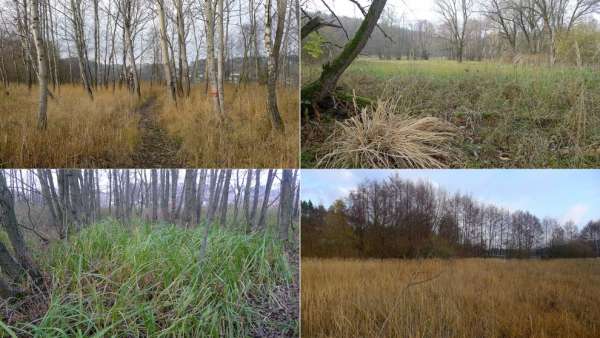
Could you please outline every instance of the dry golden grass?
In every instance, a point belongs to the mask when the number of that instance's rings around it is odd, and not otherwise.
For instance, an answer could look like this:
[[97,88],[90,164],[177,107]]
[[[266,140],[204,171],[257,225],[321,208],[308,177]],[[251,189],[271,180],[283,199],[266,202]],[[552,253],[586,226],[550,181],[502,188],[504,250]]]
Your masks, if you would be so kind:
[[128,93],[126,89],[118,89],[113,93],[112,89],[99,89],[95,94],[95,100],[91,101],[80,86],[63,85],[54,93],[55,99],[49,99],[48,108],[48,128],[45,132],[37,130],[36,126],[38,106],[38,91],[36,86],[29,91],[26,86],[12,85],[9,89],[0,91],[0,167],[84,167],[127,166],[137,138],[138,115],[133,112],[138,101]]
[[541,261],[535,260],[463,259],[457,260],[370,260],[302,259],[302,337],[563,337],[600,337],[600,262],[594,259]]
[[212,112],[211,100],[204,92],[204,85],[199,85],[193,88],[190,98],[179,102],[177,107],[169,104],[163,90],[159,99],[162,104],[161,121],[170,133],[181,145],[178,155],[184,163],[191,166],[212,167],[297,167],[299,150],[299,96],[297,87],[278,88],[278,103],[285,125],[285,133],[281,134],[272,129],[266,114],[266,86],[251,84],[241,87],[235,95],[235,85],[226,84],[225,97],[225,107],[228,118],[223,125],[217,115]]
[[321,151],[323,155],[317,163],[317,167],[341,168],[352,167],[381,168],[399,167],[438,168],[445,167],[448,158],[452,156],[449,144],[455,132],[455,128],[450,124],[440,119],[432,117],[414,118],[402,113],[398,113],[397,103],[393,100],[379,100],[374,108],[364,108],[356,115],[342,122],[336,122],[333,132],[323,144]]

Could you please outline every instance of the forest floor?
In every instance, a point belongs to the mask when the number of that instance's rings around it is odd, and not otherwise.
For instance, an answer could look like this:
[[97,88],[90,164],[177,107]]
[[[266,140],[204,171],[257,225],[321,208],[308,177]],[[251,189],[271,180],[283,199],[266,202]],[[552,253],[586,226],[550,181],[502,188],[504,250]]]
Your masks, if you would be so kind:
[[[578,68],[558,65],[554,66],[509,64],[489,61],[460,63],[448,60],[381,60],[373,58],[358,58],[347,70],[338,83],[342,91],[379,102],[388,102],[385,106],[389,115],[380,116],[382,128],[367,128],[369,122],[375,123],[372,114],[367,122],[362,120],[351,126],[348,117],[358,116],[356,110],[343,105],[321,112],[321,120],[302,114],[302,167],[314,167],[331,149],[323,145],[332,144],[334,131],[346,138],[334,141],[366,145],[375,140],[382,143],[377,151],[395,147],[389,140],[389,116],[397,116],[403,119],[433,117],[451,126],[454,135],[446,157],[440,160],[447,167],[597,167],[600,163],[600,90],[600,72],[591,68]],[[321,71],[317,64],[302,64],[302,81],[304,85],[316,79]],[[348,165],[356,167],[369,167],[367,162]],[[348,129],[343,134],[339,124],[345,122]]]
[[476,259],[441,260],[437,259],[404,260],[302,259],[301,318],[303,337],[532,337],[600,337],[600,309],[597,305],[600,300],[600,265],[597,259],[528,260]]
[[136,111],[140,114],[139,127],[139,141],[132,155],[133,159],[133,166],[143,168],[170,168],[181,167],[182,163],[177,158],[177,153],[180,145],[172,138],[160,123],[156,95],[151,95],[146,100]]
[[290,300],[299,292],[283,245],[270,233],[245,234],[231,229],[214,228],[209,236],[207,252],[203,261],[198,260],[204,229],[183,229],[179,226],[142,224],[125,226],[112,221],[103,221],[72,235],[68,242],[55,241],[45,248],[37,247],[35,257],[45,272],[50,291],[45,297],[34,296],[12,304],[0,302],[0,336],[71,337],[111,336],[120,337],[174,337],[297,337],[299,332],[297,312],[289,311]]

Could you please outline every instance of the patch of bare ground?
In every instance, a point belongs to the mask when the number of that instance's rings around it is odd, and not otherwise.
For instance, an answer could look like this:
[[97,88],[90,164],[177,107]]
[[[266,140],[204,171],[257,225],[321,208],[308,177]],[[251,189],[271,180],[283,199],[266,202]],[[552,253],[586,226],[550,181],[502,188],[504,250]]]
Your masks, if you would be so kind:
[[151,95],[137,110],[140,115],[139,128],[139,141],[134,151],[132,158],[134,167],[146,168],[153,167],[161,168],[176,167],[180,167],[183,163],[178,159],[177,154],[179,147],[179,143],[173,139],[161,125],[158,117],[156,97]]

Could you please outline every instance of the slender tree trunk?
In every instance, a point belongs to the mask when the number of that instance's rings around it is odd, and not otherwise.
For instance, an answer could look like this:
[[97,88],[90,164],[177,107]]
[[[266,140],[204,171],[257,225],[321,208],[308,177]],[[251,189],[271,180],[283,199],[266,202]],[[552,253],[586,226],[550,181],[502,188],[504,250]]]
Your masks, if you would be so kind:
[[273,181],[275,176],[275,172],[273,169],[269,169],[265,190],[263,201],[257,226],[255,230],[264,230],[265,226],[266,215],[269,203],[269,197]]
[[264,37],[265,43],[265,48],[268,56],[267,73],[267,114],[273,126],[280,132],[284,132],[284,125],[277,104],[277,82],[278,74],[279,56],[284,29],[284,25],[287,7],[287,0],[277,0],[277,24],[274,43],[271,42],[272,17],[271,16],[271,0],[265,0],[265,33]]
[[220,110],[223,114],[225,110],[224,107],[224,51],[225,47],[224,42],[224,19],[223,0],[217,0],[218,6],[217,15],[217,32],[218,36],[217,39],[218,43],[217,50],[217,75],[218,81],[217,83],[219,100]]
[[229,192],[232,169],[227,169],[226,172],[223,186],[222,190],[221,209],[221,215],[219,223],[220,226],[225,226],[227,223],[227,213],[229,198]]
[[171,72],[171,67],[169,59],[169,54],[167,33],[165,13],[164,4],[163,0],[157,0],[159,14],[161,43],[161,47],[163,63],[164,74],[167,87],[170,96],[174,103],[177,101],[176,96],[176,89],[173,76]]
[[214,41],[215,40],[214,35],[215,17],[213,9],[213,0],[204,0],[204,5],[206,25],[205,26],[206,30],[207,52],[206,63],[209,88],[209,95],[212,99],[213,107],[213,111],[223,117],[223,112],[219,100],[219,89],[217,81],[217,75],[214,68],[215,64]]
[[38,67],[39,97],[39,106],[37,124],[38,129],[45,130],[47,127],[47,112],[48,90],[48,79],[46,57],[46,49],[40,27],[39,0],[31,0],[32,10],[32,28],[36,50],[37,51]]

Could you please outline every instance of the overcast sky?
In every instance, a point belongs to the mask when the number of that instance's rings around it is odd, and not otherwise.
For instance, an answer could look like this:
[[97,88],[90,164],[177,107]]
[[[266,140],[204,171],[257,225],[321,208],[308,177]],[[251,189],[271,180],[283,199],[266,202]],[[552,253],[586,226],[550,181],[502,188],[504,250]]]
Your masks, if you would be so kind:
[[[396,24],[400,24],[403,16],[405,24],[413,23],[420,20],[427,20],[434,23],[441,23],[441,18],[436,9],[435,0],[387,0],[386,6],[382,18],[387,13],[392,13]],[[328,5],[338,16],[357,17],[361,18],[363,16],[359,9],[353,3],[348,0],[324,0]],[[303,8],[309,11],[320,11],[325,13],[329,13],[322,0],[305,0]],[[370,4],[372,0],[356,0],[365,7]],[[599,13],[592,15],[598,20],[600,17]]]
[[315,203],[329,206],[335,199],[344,197],[364,179],[382,180],[396,172],[402,178],[418,181],[425,180],[452,193],[457,191],[471,194],[476,200],[515,210],[520,209],[529,211],[541,218],[548,216],[556,218],[562,221],[573,220],[580,227],[592,219],[600,219],[600,170],[446,170],[303,170],[301,177],[301,190],[302,200],[311,200]]
[[[391,11],[394,15],[395,21],[399,22],[401,17],[404,16],[407,23],[422,20],[437,21],[440,19],[434,9],[434,0],[388,0],[386,4],[385,11]],[[364,16],[353,3],[347,0],[325,0],[334,12],[339,16],[358,17]],[[307,11],[321,11],[328,14],[327,8],[323,4],[321,0],[308,0],[303,7]],[[370,4],[371,0],[357,0],[364,6]]]

